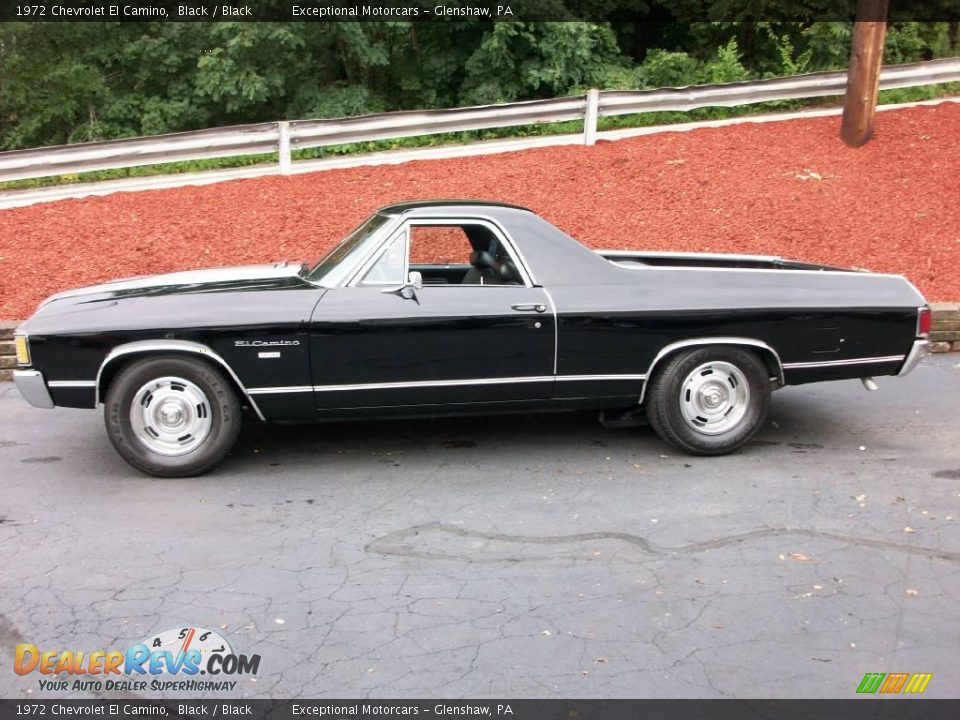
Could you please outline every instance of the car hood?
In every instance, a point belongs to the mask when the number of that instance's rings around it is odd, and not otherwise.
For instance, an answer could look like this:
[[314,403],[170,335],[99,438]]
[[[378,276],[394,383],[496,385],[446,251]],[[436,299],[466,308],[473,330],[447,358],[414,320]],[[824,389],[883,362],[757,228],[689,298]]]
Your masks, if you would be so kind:
[[82,301],[192,292],[203,292],[249,288],[297,277],[302,274],[304,267],[301,263],[277,263],[193,270],[146,276],[140,276],[68,290],[52,295],[41,303],[40,308],[59,301],[68,300]]

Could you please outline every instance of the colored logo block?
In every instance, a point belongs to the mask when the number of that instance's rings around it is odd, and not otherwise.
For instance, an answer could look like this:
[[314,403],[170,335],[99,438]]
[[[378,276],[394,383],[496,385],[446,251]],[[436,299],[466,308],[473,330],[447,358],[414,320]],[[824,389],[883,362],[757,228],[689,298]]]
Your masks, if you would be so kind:
[[899,693],[916,694],[923,693],[933,676],[933,673],[866,673],[855,691],[859,694],[895,694]]

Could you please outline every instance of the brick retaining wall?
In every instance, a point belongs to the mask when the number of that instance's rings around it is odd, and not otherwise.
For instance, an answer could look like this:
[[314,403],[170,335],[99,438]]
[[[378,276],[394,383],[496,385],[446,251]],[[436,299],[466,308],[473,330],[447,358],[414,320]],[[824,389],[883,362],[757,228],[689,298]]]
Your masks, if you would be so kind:
[[[931,349],[935,352],[947,352],[951,351],[960,352],[960,303],[931,303],[932,313]],[[12,369],[16,367],[15,352],[12,336],[16,323],[0,323],[0,381],[12,381]]]
[[931,303],[932,315],[931,342],[931,348],[933,352],[960,351],[960,303]]
[[12,369],[16,367],[16,358],[14,345],[12,335],[13,330],[17,324],[13,323],[4,323],[0,322],[0,381],[8,381],[12,380]]

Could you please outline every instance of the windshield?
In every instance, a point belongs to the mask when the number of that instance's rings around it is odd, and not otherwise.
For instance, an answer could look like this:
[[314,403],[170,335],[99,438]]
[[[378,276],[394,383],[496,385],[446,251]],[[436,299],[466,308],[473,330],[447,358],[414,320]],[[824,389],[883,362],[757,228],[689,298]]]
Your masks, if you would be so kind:
[[[343,279],[339,276],[349,265],[342,262],[355,252],[360,251],[379,228],[391,218],[378,214],[374,214],[346,237],[315,265],[307,275],[307,279],[328,287],[338,284]],[[336,272],[338,267],[344,270]]]

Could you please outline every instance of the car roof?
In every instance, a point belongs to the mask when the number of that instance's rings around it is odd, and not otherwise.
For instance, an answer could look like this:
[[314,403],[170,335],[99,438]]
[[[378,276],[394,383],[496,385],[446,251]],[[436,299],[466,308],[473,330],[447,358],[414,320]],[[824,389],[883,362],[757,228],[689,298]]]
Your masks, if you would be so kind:
[[403,214],[428,212],[432,209],[442,208],[446,209],[459,208],[466,210],[473,208],[502,208],[532,212],[527,208],[517,205],[499,202],[471,199],[432,199],[425,200],[402,202],[385,206],[378,209],[376,213],[386,215],[399,215]]

